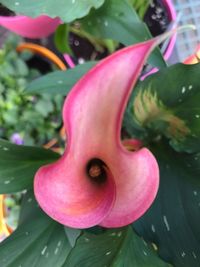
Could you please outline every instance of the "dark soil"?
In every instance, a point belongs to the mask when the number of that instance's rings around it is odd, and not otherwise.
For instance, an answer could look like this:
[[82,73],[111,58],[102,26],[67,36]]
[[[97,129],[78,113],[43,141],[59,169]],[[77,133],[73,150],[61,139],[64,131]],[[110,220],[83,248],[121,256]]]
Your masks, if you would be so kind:
[[15,16],[15,13],[12,11],[8,9],[1,4],[0,5],[0,16]]
[[[148,9],[144,17],[144,20],[153,36],[157,36],[161,34],[166,31],[168,27],[170,22],[170,18],[165,6],[162,2],[161,0],[153,0]],[[74,62],[77,63],[82,63],[84,59],[85,60],[99,60],[107,56],[108,56],[108,51],[106,50],[102,53],[96,51],[94,47],[88,40],[78,36],[72,33],[70,33],[70,44],[71,48],[74,53]],[[120,49],[124,46],[120,45],[119,47]]]
[[[45,74],[51,71],[52,71],[52,62],[48,59],[42,56],[35,54],[34,55],[31,59],[30,58],[27,62],[28,66],[32,68],[37,69],[39,70],[41,74]],[[42,46],[46,47],[47,48],[53,52],[64,62],[66,62],[65,61],[62,54],[57,50],[55,46],[53,34],[47,38],[39,39],[33,39],[25,38],[25,42],[32,43]]]
[[[154,37],[159,35],[165,32],[169,26],[170,22],[170,18],[165,6],[162,2],[161,0],[153,0],[150,5],[144,17],[144,20],[148,27],[151,33]],[[151,70],[151,66],[147,64],[147,65],[144,66],[143,70],[142,75],[146,73]],[[161,49],[162,47],[162,43],[159,45]]]
[[87,39],[80,37],[77,35],[73,33],[70,33],[69,40],[70,46],[74,54],[75,60],[76,61],[78,61],[74,63],[77,63],[82,60],[99,60],[107,56],[108,54],[107,50],[106,49],[102,52],[100,52],[96,51],[94,47]]
[[45,59],[44,57],[38,55],[34,55],[33,57],[26,62],[27,64],[30,68],[39,70],[41,74],[45,74],[50,72],[52,71],[52,67],[50,61],[49,63],[48,59]]
[[164,5],[161,0],[153,0],[148,9],[144,17],[144,20],[146,24],[147,24],[150,31],[153,36],[157,36],[161,34],[166,31],[168,27],[170,22],[170,18],[165,6]]

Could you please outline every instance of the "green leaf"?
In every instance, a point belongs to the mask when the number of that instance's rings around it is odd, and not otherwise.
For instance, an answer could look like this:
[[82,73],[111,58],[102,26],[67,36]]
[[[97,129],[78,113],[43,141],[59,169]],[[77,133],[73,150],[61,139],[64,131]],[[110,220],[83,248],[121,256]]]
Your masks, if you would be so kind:
[[153,204],[146,214],[135,223],[134,226],[138,233],[144,237],[144,239],[157,244],[159,249],[158,252],[162,259],[166,260],[176,267],[200,267],[200,226],[199,228],[200,217],[200,153],[196,154],[176,153],[166,142],[162,141],[151,146],[151,149],[158,161],[160,170],[160,185],[158,194]]
[[36,17],[45,14],[53,18],[58,17],[60,17],[63,21],[68,23],[73,21],[76,19],[81,18],[87,15],[92,7],[96,8],[98,8],[103,4],[105,0],[89,0],[85,1],[73,0],[56,0],[58,1],[50,0],[46,1],[46,0],[37,1],[33,0],[18,0],[16,3],[16,0],[1,0],[1,4],[2,4],[14,12],[32,17]]
[[20,75],[21,76],[23,77],[28,76],[29,72],[28,66],[26,64],[22,59],[18,58],[16,58],[13,63],[14,63],[15,68],[16,72],[15,70],[15,75],[18,76],[17,79]]
[[68,94],[70,90],[75,84],[87,71],[93,67],[96,63],[95,61],[89,61],[89,62],[79,65],[72,69],[70,69],[66,71],[56,71],[52,73],[45,75],[44,76],[33,81],[27,86],[27,92],[30,93],[45,93],[66,95]]
[[74,248],[77,239],[80,235],[81,234],[81,230],[67,227],[64,227],[65,233],[72,248],[73,246]]
[[49,163],[58,159],[59,155],[49,150],[37,147],[32,147],[15,145],[8,142],[4,140],[0,139],[0,194],[15,192],[32,187],[33,180],[35,173],[41,166]]
[[129,0],[129,1],[134,8],[137,12],[141,19],[143,19],[151,2],[151,0]]
[[[62,267],[71,249],[71,247],[67,239],[64,231],[64,227],[51,219],[42,212],[35,201],[33,193],[28,193],[23,203],[23,207],[21,216],[23,216],[23,219],[20,224],[16,231],[9,237],[0,244],[0,251],[1,267],[15,267],[19,266],[30,267],[34,267],[38,266],[45,267]],[[23,215],[25,212],[25,216]]]
[[[136,43],[144,41],[151,38],[151,35],[145,23],[141,21],[137,14],[129,3],[125,0],[110,0],[105,2],[103,6],[97,10],[92,10],[88,16],[82,20],[81,19],[81,24],[85,30],[91,34],[100,38],[108,39],[112,39],[121,43],[127,46]],[[159,49],[156,49],[149,58],[149,62],[153,65],[159,67],[165,67],[166,65],[160,53]]]
[[73,267],[77,266],[86,267],[93,267],[91,266],[100,267],[106,266],[109,267],[119,267],[123,266],[130,267],[166,267],[171,265],[165,263],[159,258],[151,245],[149,245],[136,235],[134,231],[129,227],[125,227],[127,228],[115,229],[106,231],[102,234],[97,235],[85,232],[77,241],[76,246],[72,249],[66,262],[62,267]]
[[70,47],[69,42],[69,25],[67,24],[61,24],[57,29],[54,37],[55,43],[56,46],[58,50],[62,53],[67,53],[71,55],[73,54],[73,53]]
[[35,105],[35,110],[44,117],[48,117],[49,113],[53,112],[54,111],[54,107],[52,101],[49,99],[40,99],[40,101],[39,99]]
[[126,124],[134,133],[134,128],[151,135],[153,131],[154,137],[161,134],[170,139],[170,144],[178,151],[182,151],[191,152],[200,151],[200,82],[199,78],[200,68],[200,64],[192,65],[176,64],[149,77],[142,82],[140,82],[133,92],[133,95],[128,107],[126,117],[127,115]]

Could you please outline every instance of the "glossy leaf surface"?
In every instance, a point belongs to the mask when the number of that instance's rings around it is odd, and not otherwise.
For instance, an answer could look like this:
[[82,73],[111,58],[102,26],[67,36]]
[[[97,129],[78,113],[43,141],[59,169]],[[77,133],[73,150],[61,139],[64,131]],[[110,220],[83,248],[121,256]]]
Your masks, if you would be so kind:
[[158,194],[153,204],[146,214],[133,225],[139,234],[143,236],[145,240],[155,243],[159,248],[158,252],[162,259],[166,260],[176,267],[200,267],[200,226],[199,228],[200,215],[200,153],[192,154],[178,153],[173,150],[167,143],[162,141],[151,146],[151,150],[158,160],[160,171],[160,185]]
[[61,24],[57,29],[55,33],[55,34],[54,38],[55,44],[58,50],[62,53],[67,53],[71,55],[72,55],[73,52],[72,51],[69,44],[69,25],[67,24]]
[[20,191],[24,189],[31,188],[33,185],[33,180],[35,172],[37,171],[39,167],[47,163],[49,163],[58,159],[59,155],[49,150],[43,149],[44,148],[32,147],[15,145],[1,139],[0,140],[0,194],[9,193]]
[[87,233],[85,232],[77,241],[76,246],[72,250],[66,262],[63,267],[74,267],[78,266],[85,267],[93,267],[91,266],[100,267],[104,266],[111,267],[120,267],[124,266],[129,267],[169,267],[170,265],[161,260],[156,253],[152,246],[143,241],[142,238],[138,237],[133,230],[129,227],[119,229],[104,231],[106,232],[98,235]]
[[27,87],[27,93],[45,93],[56,94],[67,95],[70,90],[75,84],[87,71],[93,67],[96,63],[95,61],[89,61],[91,62],[84,63],[66,71],[56,71],[45,75],[40,78],[37,79],[32,81]]
[[21,221],[19,226],[15,232],[9,237],[0,244],[0,257],[1,267],[8,267],[25,266],[34,267],[38,266],[47,267],[62,267],[71,249],[71,247],[65,234],[63,226],[58,224],[52,220],[41,211],[36,202],[34,198],[33,194],[28,193],[23,202],[22,208]]
[[30,1],[24,0],[18,0],[17,2],[14,0],[2,0],[1,3],[11,10],[17,12],[15,13],[21,14],[32,17],[36,17],[41,15],[44,14],[49,16],[53,18],[55,17],[59,17],[65,22],[70,22],[78,18],[80,18],[88,14],[91,8],[98,8],[103,4],[105,0],[89,0],[85,1],[73,0],[56,0],[58,1],[50,0],[49,1],[43,0],[39,1],[29,0]]

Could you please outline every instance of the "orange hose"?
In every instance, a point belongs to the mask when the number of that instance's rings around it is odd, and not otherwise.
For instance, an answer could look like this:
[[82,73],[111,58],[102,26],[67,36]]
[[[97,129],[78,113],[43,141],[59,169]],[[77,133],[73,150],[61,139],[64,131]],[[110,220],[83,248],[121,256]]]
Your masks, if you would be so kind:
[[56,65],[62,70],[66,70],[67,69],[66,65],[62,62],[58,56],[51,51],[45,47],[32,43],[21,43],[21,44],[17,46],[16,50],[18,51],[16,52],[21,52],[25,50],[28,50],[35,53],[45,57],[55,64]]

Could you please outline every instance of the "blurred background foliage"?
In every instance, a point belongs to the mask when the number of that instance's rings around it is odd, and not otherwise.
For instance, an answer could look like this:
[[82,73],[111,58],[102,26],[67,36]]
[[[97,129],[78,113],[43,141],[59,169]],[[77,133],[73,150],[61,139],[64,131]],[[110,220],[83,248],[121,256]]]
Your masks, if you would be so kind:
[[19,44],[20,39],[14,35],[10,34],[0,51],[0,131],[0,137],[14,142],[18,144],[33,145],[40,145],[44,144],[56,136],[56,130],[60,128],[61,124],[61,109],[63,101],[63,97],[59,95],[53,97],[48,94],[33,95],[35,96],[25,94],[25,88],[30,81],[41,76],[40,70],[37,69],[31,66],[31,61],[34,56],[29,52],[16,53],[16,48],[18,42]]

